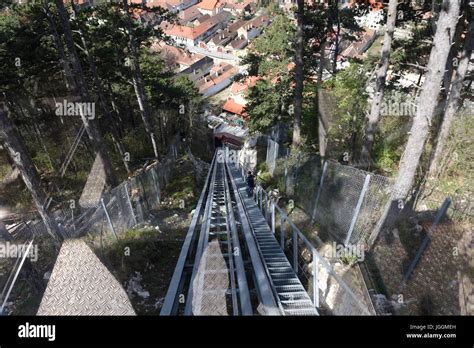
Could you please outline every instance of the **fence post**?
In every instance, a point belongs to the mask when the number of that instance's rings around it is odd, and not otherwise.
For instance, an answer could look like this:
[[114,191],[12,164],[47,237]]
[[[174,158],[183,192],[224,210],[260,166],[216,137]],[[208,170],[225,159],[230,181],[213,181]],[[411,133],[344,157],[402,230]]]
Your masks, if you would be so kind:
[[292,228],[292,235],[293,253],[293,268],[296,274],[297,276],[298,274],[298,246],[297,233],[293,227]]
[[105,205],[104,200],[105,199],[101,198],[101,204],[103,208],[109,224],[116,239],[117,240],[118,240],[118,236],[117,236],[116,232],[109,215]]
[[275,234],[275,204],[273,200],[270,200],[271,208],[271,225],[272,233]]
[[280,238],[281,248],[283,251],[284,253],[285,247],[285,233],[286,235],[285,226],[285,220],[283,216],[280,216]]
[[160,203],[160,196],[161,194],[159,185],[159,181],[157,179],[155,171],[155,167],[153,168],[150,169],[150,170],[152,174],[152,178],[154,183],[155,188],[157,197],[157,202]]
[[271,223],[271,215],[270,217],[271,211],[271,200],[268,193],[267,193],[266,197],[265,212],[265,219],[268,225],[272,224]]
[[357,203],[354,214],[352,218],[351,224],[344,244],[348,245],[353,232],[360,210],[363,201],[370,182],[371,176],[370,174],[367,174],[365,178],[364,184]]
[[313,268],[312,272],[313,278],[313,303],[316,308],[320,307],[319,306],[319,295],[318,274],[318,269],[319,261],[316,254],[316,250],[313,248],[312,252],[313,264]]
[[127,186],[127,182],[125,182],[124,186],[127,199],[128,205],[129,206],[132,217],[133,218],[134,226],[137,225],[137,220],[134,213],[133,208],[129,194],[128,188]]
[[75,232],[76,230],[76,228],[74,218],[74,211],[71,207],[71,216],[72,228]]
[[317,206],[322,189],[324,183],[324,179],[327,168],[327,161],[324,161],[323,168],[320,180],[320,183],[317,192],[315,200],[312,214],[311,219],[312,217],[312,222],[314,222],[316,217],[316,212]]

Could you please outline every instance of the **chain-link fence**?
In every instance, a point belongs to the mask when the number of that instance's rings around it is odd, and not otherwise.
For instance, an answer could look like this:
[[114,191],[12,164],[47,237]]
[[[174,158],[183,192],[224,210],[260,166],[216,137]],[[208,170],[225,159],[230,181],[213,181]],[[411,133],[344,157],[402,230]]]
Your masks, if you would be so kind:
[[318,224],[321,232],[330,235],[339,242],[347,244],[354,244],[361,243],[366,245],[371,243],[370,237],[373,230],[383,215],[384,209],[390,198],[393,183],[390,178],[368,172],[332,161],[321,163],[321,159],[317,156],[299,153],[277,159],[277,147],[270,139],[267,150],[267,166],[279,183],[278,187],[283,190],[293,199],[296,206],[300,208],[310,217],[311,221]]
[[[64,239],[82,236],[86,234],[95,235],[102,235],[108,238],[119,238],[121,234],[147,219],[153,211],[159,207],[162,188],[166,187],[172,176],[180,148],[180,140],[176,138],[169,148],[167,155],[158,163],[153,164],[143,169],[136,175],[108,192],[103,193],[101,199],[94,207],[81,209],[70,202],[54,209],[53,216]],[[12,235],[14,239],[27,240],[47,233],[44,223],[38,218],[33,218],[29,221],[21,223]]]
[[279,153],[279,144],[271,139],[268,139],[268,144],[267,148],[266,161],[268,169],[271,174],[275,174],[274,173],[276,167],[276,163]]
[[384,208],[390,197],[392,182],[390,178],[366,172],[353,167],[342,165],[338,163],[329,161],[324,164],[320,179],[320,184],[314,200],[313,209],[311,213],[312,219],[339,241],[346,244],[367,243],[373,229],[382,216]]
[[119,238],[121,234],[147,219],[153,211],[159,207],[162,189],[168,184],[172,175],[179,150],[180,144],[178,139],[171,144],[167,155],[158,163],[153,164],[143,169],[136,175],[103,195],[100,202],[96,208],[89,209],[85,211],[77,218],[72,221],[68,224],[69,236],[79,236],[86,233],[91,235],[98,234],[102,234],[111,237]]

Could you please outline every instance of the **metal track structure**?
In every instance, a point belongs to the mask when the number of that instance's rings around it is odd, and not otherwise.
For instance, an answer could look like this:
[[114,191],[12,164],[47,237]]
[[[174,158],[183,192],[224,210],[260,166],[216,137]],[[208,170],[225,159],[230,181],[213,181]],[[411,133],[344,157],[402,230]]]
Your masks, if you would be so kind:
[[228,182],[226,177],[224,164],[218,162],[215,155],[204,187],[197,205],[185,240],[160,315],[174,315],[178,314],[191,315],[252,315],[253,313],[244,265],[232,205],[229,200],[230,195]]
[[237,168],[229,165],[218,149],[212,161],[206,181],[197,205],[161,310],[162,315],[318,315],[317,310],[293,269],[260,211],[252,198],[247,197],[244,182]]

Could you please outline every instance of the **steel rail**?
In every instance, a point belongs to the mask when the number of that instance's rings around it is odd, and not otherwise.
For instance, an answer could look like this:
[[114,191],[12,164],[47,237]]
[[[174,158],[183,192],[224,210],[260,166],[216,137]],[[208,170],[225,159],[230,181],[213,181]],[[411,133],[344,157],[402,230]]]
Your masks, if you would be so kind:
[[216,161],[216,154],[214,156],[202,190],[201,195],[197,204],[182,248],[180,254],[176,267],[169,285],[163,306],[159,315],[171,315],[176,314],[178,305],[178,300],[180,289],[183,284],[183,275],[189,253],[195,232],[199,217],[200,217],[204,201],[209,190],[209,182],[211,177],[212,169],[215,165]]
[[194,288],[193,283],[197,275],[202,255],[208,243],[208,238],[210,223],[211,212],[212,212],[213,197],[215,186],[215,182],[217,170],[217,158],[214,164],[211,168],[212,170],[212,176],[211,181],[209,185],[207,199],[201,226],[199,238],[196,253],[194,260],[193,268],[190,282],[186,299],[185,311],[184,314],[187,315],[192,315],[192,300]]
[[240,305],[240,311],[242,315],[252,315],[253,313],[245,270],[244,264],[242,256],[242,251],[240,246],[234,213],[234,210],[230,193],[230,187],[228,179],[228,172],[226,166],[224,166],[224,186],[228,220],[230,227],[233,248],[232,253],[235,263],[239,293]]

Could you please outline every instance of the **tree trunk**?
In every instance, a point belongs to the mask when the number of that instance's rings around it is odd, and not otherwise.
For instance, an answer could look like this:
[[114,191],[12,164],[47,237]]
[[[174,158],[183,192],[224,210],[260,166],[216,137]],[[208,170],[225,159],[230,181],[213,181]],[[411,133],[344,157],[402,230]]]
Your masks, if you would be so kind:
[[58,52],[60,64],[61,64],[64,70],[66,79],[67,88],[73,88],[75,85],[74,77],[70,66],[65,53],[64,48],[59,35],[57,31],[56,24],[52,15],[49,8],[48,0],[44,0],[43,5],[43,9],[46,15],[51,31],[53,38],[54,43]]
[[[87,58],[89,65],[93,78],[99,101],[100,106],[108,122],[112,137],[112,139],[122,159],[122,161],[127,172],[129,175],[131,172],[128,163],[125,157],[125,150],[123,145],[120,139],[119,133],[117,129],[116,123],[109,109],[102,84],[99,78],[96,67],[95,62],[93,58],[89,52],[87,43],[83,34],[82,29],[79,28],[78,30],[81,40],[83,46],[84,52]],[[77,17],[76,7],[74,1],[74,0],[70,3],[72,4],[73,10]]]
[[335,9],[336,13],[336,18],[337,28],[335,42],[335,46],[333,59],[333,63],[332,70],[333,74],[336,74],[337,70],[337,59],[339,51],[341,25],[340,22],[339,13],[339,9],[337,8]]
[[439,132],[434,150],[432,154],[429,170],[429,176],[434,177],[436,176],[441,156],[447,140],[455,115],[460,103],[463,84],[468,68],[470,59],[474,46],[474,22],[471,22],[469,26],[463,51],[457,69],[452,76],[451,87],[443,119]]
[[155,157],[159,159],[159,154],[156,139],[154,133],[149,104],[145,94],[144,83],[139,63],[139,53],[132,30],[132,24],[128,7],[128,0],[123,0],[123,4],[126,16],[127,16],[127,28],[129,39],[129,44],[132,64],[133,76],[133,84],[145,129],[151,141]]
[[[69,53],[69,58],[75,74],[76,80],[76,88],[83,102],[91,102],[91,100],[79,57],[73,40],[71,27],[68,18],[68,14],[64,5],[63,0],[55,0],[64,34],[65,40]],[[116,184],[116,181],[112,165],[109,158],[105,145],[105,143],[93,119],[89,119],[88,116],[81,113],[81,118],[93,147],[95,153],[101,158],[106,176],[106,181],[109,186],[113,188]]]
[[325,111],[323,105],[322,81],[323,77],[325,53],[327,44],[326,40],[324,40],[321,45],[320,57],[316,89],[317,93],[318,113],[318,133],[319,151],[322,163],[324,160],[326,155],[327,143],[327,122],[325,119]]
[[384,93],[387,73],[389,65],[391,49],[396,23],[398,0],[389,0],[386,30],[384,36],[384,40],[382,49],[380,66],[377,72],[376,79],[376,84],[374,92],[374,96],[372,101],[370,115],[369,113],[365,131],[365,140],[361,151],[360,162],[362,166],[370,167],[371,162],[371,153],[379,121]]
[[419,162],[429,130],[439,94],[446,64],[455,33],[456,26],[459,17],[461,0],[444,0],[442,8],[437,24],[437,29],[434,37],[433,44],[428,64],[428,70],[425,81],[422,87],[417,108],[417,112],[412,125],[405,151],[402,156],[398,173],[395,182],[393,191],[395,200],[401,200],[406,199],[409,194],[412,187]]
[[297,0],[297,12],[296,16],[297,22],[295,55],[295,80],[294,103],[294,112],[293,135],[292,143],[294,147],[299,147],[301,144],[301,124],[303,100],[304,79],[303,68],[304,34],[304,25],[303,21],[304,11],[304,0]]
[[49,215],[45,207],[47,200],[46,194],[41,187],[40,179],[35,166],[25,146],[21,141],[16,132],[13,124],[7,115],[7,113],[4,109],[0,108],[0,137],[10,157],[20,172],[23,180],[26,186],[30,192],[37,209],[46,227],[47,231],[54,239],[58,241],[62,240],[62,236],[56,223]]

